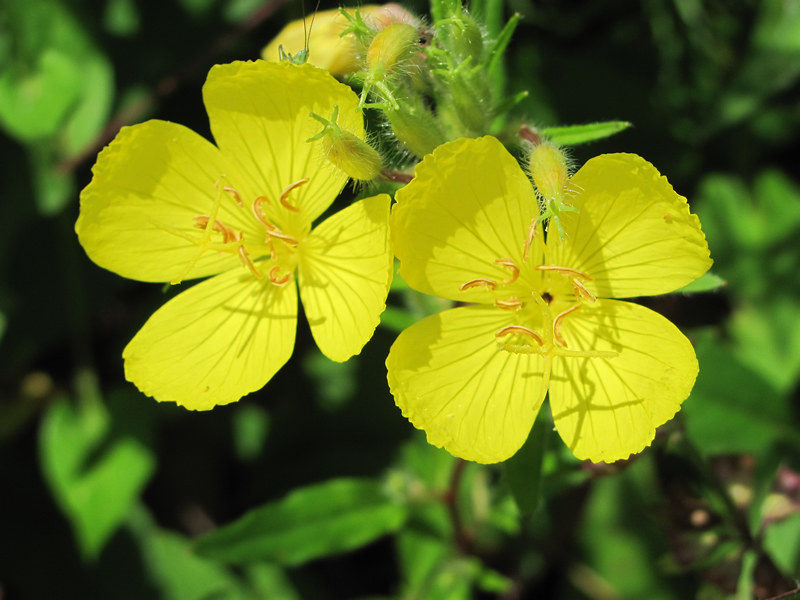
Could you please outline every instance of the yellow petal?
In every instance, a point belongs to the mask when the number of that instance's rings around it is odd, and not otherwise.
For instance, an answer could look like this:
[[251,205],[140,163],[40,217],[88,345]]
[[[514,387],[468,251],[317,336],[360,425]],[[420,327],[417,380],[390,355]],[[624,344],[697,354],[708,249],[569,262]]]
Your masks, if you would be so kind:
[[390,196],[383,194],[354,203],[332,216],[315,228],[299,249],[299,286],[304,309],[315,340],[322,352],[332,360],[343,361],[358,353],[371,337],[384,309],[393,270],[393,258],[389,248],[388,229]]
[[306,141],[321,130],[320,123],[309,116],[310,111],[329,119],[335,104],[339,106],[338,126],[364,139],[362,114],[356,111],[358,99],[350,88],[338,82],[328,73],[311,65],[251,61],[212,66],[202,92],[214,137],[222,152],[236,161],[236,169],[231,171],[231,184],[250,202],[258,196],[266,196],[272,203],[262,206],[279,227],[295,235],[299,233],[290,223],[295,213],[283,211],[276,215],[270,215],[270,207],[276,208],[282,189],[307,177],[310,181],[294,190],[289,197],[289,202],[301,211],[297,219],[309,224],[330,205],[346,182],[347,176],[329,164],[323,156],[320,144]]
[[222,274],[198,284],[175,297],[154,313],[124,350],[125,374],[143,393],[160,401],[170,401],[194,410],[206,410],[218,405],[237,401],[243,396],[263,387],[292,354],[296,329],[297,303],[296,287],[291,284],[280,288],[238,270]]
[[402,332],[393,345],[386,362],[390,387],[398,406],[414,426],[426,432],[429,443],[444,448],[454,455],[472,461],[490,463],[506,460],[514,454],[526,440],[544,396],[542,376],[544,361],[540,355],[511,353],[499,350],[494,335],[496,331],[510,323],[511,315],[506,311],[492,307],[471,306],[448,310],[424,319]]
[[571,203],[580,213],[563,213],[562,218],[566,235],[564,242],[555,234],[548,238],[549,263],[574,268],[591,276],[594,280],[585,284],[596,296],[621,298],[670,292],[691,282],[707,271],[711,264],[708,247],[697,216],[690,213],[686,199],[676,193],[666,179],[649,162],[634,154],[613,154],[598,156],[590,160],[572,177],[571,184],[574,194]]
[[[198,254],[198,247],[184,236],[200,238],[201,233],[195,227],[194,217],[210,213],[219,194],[215,184],[228,167],[217,148],[197,134],[180,125],[162,121],[149,121],[135,126],[123,128],[111,144],[101,152],[93,169],[93,179],[80,195],[80,215],[75,226],[80,242],[91,259],[99,265],[126,277],[144,281],[165,282],[185,274],[184,279],[206,276],[236,267],[240,260],[233,254],[204,253],[187,275],[185,271]],[[219,218],[225,225],[240,228],[244,226],[243,214],[227,195],[220,206]]]
[[[493,303],[493,295],[484,287],[475,287],[462,291],[458,290],[463,283],[480,278],[499,282],[509,277],[509,269],[495,263],[499,259],[509,258],[523,268],[522,254],[530,224],[539,215],[538,206],[531,184],[515,160],[494,137],[486,137],[478,139],[462,139],[442,145],[418,164],[413,181],[397,192],[392,218],[392,243],[395,254],[400,260],[400,274],[409,285],[422,292],[459,301]],[[517,284],[522,295],[535,287],[539,276],[532,268],[523,271]],[[529,257],[528,265],[540,264],[536,257]],[[517,289],[509,285],[508,293]]]
[[651,310],[631,303],[612,300],[600,300],[563,319],[561,333],[570,350],[585,350],[618,352],[614,358],[588,358],[554,357],[550,389],[550,402],[556,429],[577,458],[609,462],[625,458],[647,447],[654,438],[656,428],[672,418],[693,387],[698,371],[698,365],[692,345],[671,322]]

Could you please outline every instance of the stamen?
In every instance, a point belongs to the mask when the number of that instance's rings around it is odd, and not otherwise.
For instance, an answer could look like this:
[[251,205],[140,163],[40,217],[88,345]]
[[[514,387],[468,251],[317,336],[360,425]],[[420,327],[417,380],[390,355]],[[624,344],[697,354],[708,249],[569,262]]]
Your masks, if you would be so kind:
[[[231,228],[225,225],[220,220],[215,219],[212,226],[212,230],[222,234],[223,236],[223,243],[227,243],[236,240],[236,232]],[[207,215],[198,215],[194,217],[195,224],[195,228],[205,230],[210,221],[210,217]]]
[[530,249],[535,238],[538,227],[538,218],[536,218],[531,221],[525,241],[523,249],[523,260],[526,261],[528,257]]
[[512,283],[518,279],[520,272],[519,267],[513,262],[511,258],[502,258],[494,261],[495,264],[506,267],[511,270],[511,274],[510,278],[505,280],[501,282],[503,285]]
[[590,302],[595,302],[596,298],[588,289],[583,283],[576,278],[573,278],[572,283],[574,292],[577,297],[581,297]]
[[262,275],[256,268],[245,247],[243,239],[243,232],[238,232],[236,236],[236,241],[240,244],[237,251],[244,266],[246,266],[257,279],[261,279]]
[[300,244],[297,239],[282,232],[273,224],[267,221],[260,209],[261,204],[270,202],[268,198],[264,196],[259,196],[253,201],[252,208],[252,212],[257,219],[267,230],[267,236],[265,240],[270,246],[270,250],[274,255],[274,247],[271,243],[271,238],[275,238],[283,241],[292,247],[296,247]]
[[495,281],[483,278],[479,278],[477,279],[471,280],[462,284],[459,288],[460,291],[464,291],[468,289],[473,287],[484,286],[494,290],[497,288],[497,284]]
[[558,315],[557,315],[553,322],[553,336],[555,341],[563,347],[567,347],[567,343],[563,338],[560,333],[561,322],[566,316],[580,309],[582,305],[576,304]]
[[547,271],[553,271],[561,273],[561,274],[575,277],[589,281],[593,279],[588,275],[575,269],[553,265],[541,265],[536,267],[538,270]]
[[511,325],[502,328],[495,333],[495,337],[499,339],[508,335],[517,334],[525,335],[534,339],[540,346],[544,346],[544,342],[538,334],[529,328],[519,325]]
[[518,298],[512,297],[507,300],[496,300],[495,305],[503,309],[512,310],[516,310],[520,309],[523,305],[522,301]]
[[[236,189],[230,186],[222,186],[222,190],[227,193],[232,197],[233,197],[236,202],[240,207],[244,206],[240,195]],[[219,190],[220,186],[221,180],[217,180],[215,183],[215,188]]]
[[287,198],[290,193],[295,189],[305,184],[309,181],[309,178],[304,178],[288,185],[281,193],[280,198],[280,202],[284,207],[293,212],[299,212],[298,208],[288,203]]
[[283,233],[279,229],[275,228],[267,231],[267,241],[270,238],[275,238],[280,240],[284,242],[293,247],[297,247],[300,242],[293,237]]
[[260,208],[261,204],[265,203],[269,204],[270,200],[264,196],[258,196],[253,202],[252,207],[252,211],[257,220],[268,229],[273,229],[276,227],[266,220]]
[[276,265],[269,272],[269,278],[272,283],[277,286],[284,286],[290,281],[291,277],[291,273],[287,273],[279,278],[278,274],[280,270],[280,267]]

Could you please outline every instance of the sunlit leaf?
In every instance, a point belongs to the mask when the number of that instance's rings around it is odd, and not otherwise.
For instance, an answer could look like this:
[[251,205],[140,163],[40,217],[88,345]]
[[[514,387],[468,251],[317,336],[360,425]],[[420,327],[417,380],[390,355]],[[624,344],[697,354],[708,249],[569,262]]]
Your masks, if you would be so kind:
[[632,126],[631,122],[623,121],[609,121],[604,122],[567,126],[548,127],[541,129],[541,134],[555,144],[564,146],[577,145],[600,140],[616,134]]
[[297,489],[281,500],[267,504],[250,512],[238,520],[200,538],[195,547],[199,555],[231,563],[244,563],[261,560],[270,560],[287,565],[301,564],[313,559],[356,549],[398,529],[405,520],[406,508],[388,498],[378,481],[359,479],[337,479],[324,483]]

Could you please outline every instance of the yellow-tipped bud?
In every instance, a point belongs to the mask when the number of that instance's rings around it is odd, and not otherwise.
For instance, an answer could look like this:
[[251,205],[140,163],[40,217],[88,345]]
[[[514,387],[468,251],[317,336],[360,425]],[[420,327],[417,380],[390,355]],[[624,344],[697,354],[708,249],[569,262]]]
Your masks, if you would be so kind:
[[377,79],[387,76],[407,62],[415,53],[419,36],[417,28],[407,23],[395,23],[387,26],[376,34],[366,53],[366,64],[368,72]]
[[[360,70],[364,67],[355,36],[351,33],[341,36],[350,23],[338,8],[317,12],[312,16],[290,22],[278,34],[262,51],[261,56],[266,60],[275,62],[281,59],[281,47],[284,55],[297,56],[306,51],[308,63],[327,70],[335,76],[343,76]],[[414,23],[419,21],[413,15],[397,4],[391,3],[383,5],[364,5],[358,9],[361,16],[369,26],[379,30],[392,23],[399,22]],[[352,13],[355,9],[345,9]]]
[[529,172],[539,193],[545,201],[554,200],[558,201],[562,200],[569,181],[569,174],[565,155],[558,147],[548,142],[544,142],[535,146],[532,151],[529,158]]
[[382,161],[379,154],[366,142],[347,131],[340,131],[340,135],[326,134],[321,140],[328,160],[352,178],[356,180],[368,181],[377,178],[382,168]]
[[377,178],[382,168],[382,161],[379,153],[366,142],[349,131],[343,130],[337,125],[338,111],[338,106],[335,105],[331,119],[326,119],[314,113],[309,115],[324,125],[323,129],[307,141],[311,142],[320,141],[325,157],[334,165],[354,180],[368,181]]

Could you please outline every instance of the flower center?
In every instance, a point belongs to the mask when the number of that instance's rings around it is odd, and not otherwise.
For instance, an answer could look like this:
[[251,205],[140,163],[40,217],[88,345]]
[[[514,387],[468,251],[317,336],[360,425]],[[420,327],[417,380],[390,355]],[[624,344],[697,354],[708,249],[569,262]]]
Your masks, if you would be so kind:
[[[197,252],[180,276],[169,283],[176,284],[183,280],[195,266],[202,255],[207,251],[236,254],[244,267],[259,279],[266,276],[272,285],[283,286],[290,282],[297,264],[296,250],[301,241],[297,236],[286,233],[274,223],[281,212],[296,213],[301,212],[289,199],[292,192],[308,182],[310,178],[304,178],[285,186],[276,202],[266,196],[258,196],[246,205],[240,193],[234,188],[218,180],[215,185],[217,192],[214,203],[209,213],[194,216],[194,228],[203,231],[200,235],[190,234],[182,230],[170,229],[176,234],[197,246]],[[244,231],[225,224],[220,218],[221,205],[229,199],[240,209],[245,222],[256,222],[252,229],[248,228],[247,238]],[[261,230],[261,234],[252,232]]]
[[577,340],[569,340],[564,331],[564,324],[585,306],[592,304],[597,300],[585,284],[592,280],[591,276],[579,270],[565,266],[549,264],[531,264],[530,257],[534,244],[543,244],[543,240],[536,238],[542,234],[535,220],[530,227],[523,245],[523,257],[520,265],[510,258],[506,257],[495,259],[494,264],[502,268],[506,275],[495,279],[483,277],[470,280],[460,285],[461,291],[479,287],[485,288],[493,295],[495,306],[513,313],[513,323],[503,327],[495,333],[498,349],[516,353],[540,354],[548,358],[548,366],[552,356],[611,358],[617,353],[576,348]]

